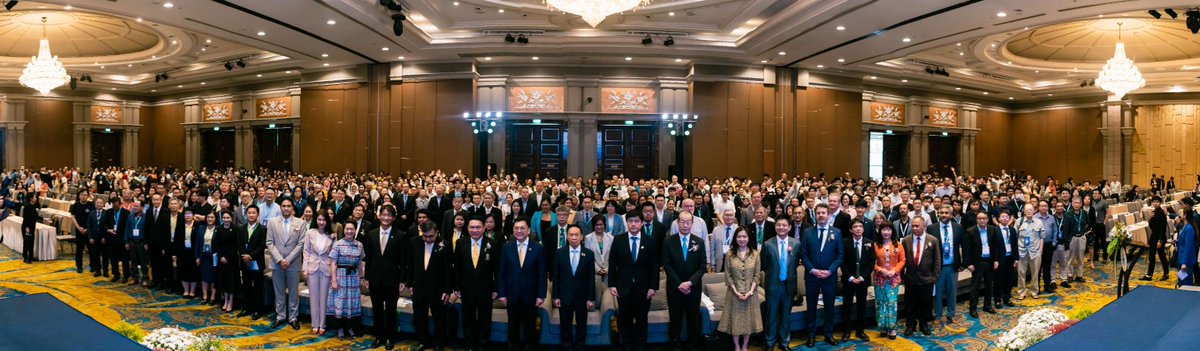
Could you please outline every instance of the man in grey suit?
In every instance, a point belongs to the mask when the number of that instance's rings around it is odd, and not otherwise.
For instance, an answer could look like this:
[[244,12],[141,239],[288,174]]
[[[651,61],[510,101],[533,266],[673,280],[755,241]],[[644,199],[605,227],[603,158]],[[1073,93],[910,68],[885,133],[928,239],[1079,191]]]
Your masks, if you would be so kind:
[[788,234],[791,228],[790,219],[782,217],[775,222],[775,229],[777,236],[765,241],[760,252],[760,264],[764,273],[764,287],[767,307],[766,316],[767,323],[766,330],[766,349],[770,350],[777,346],[781,350],[789,350],[790,330],[789,323],[792,302],[797,292],[797,268],[800,264],[801,241],[789,238]]
[[274,288],[276,319],[270,326],[273,330],[287,321],[293,329],[299,330],[298,316],[299,300],[299,293],[298,284],[302,259],[303,239],[306,223],[301,219],[293,218],[294,206],[291,198],[284,198],[280,204],[281,216],[268,220],[266,244],[271,256],[269,267],[272,271],[272,281]]

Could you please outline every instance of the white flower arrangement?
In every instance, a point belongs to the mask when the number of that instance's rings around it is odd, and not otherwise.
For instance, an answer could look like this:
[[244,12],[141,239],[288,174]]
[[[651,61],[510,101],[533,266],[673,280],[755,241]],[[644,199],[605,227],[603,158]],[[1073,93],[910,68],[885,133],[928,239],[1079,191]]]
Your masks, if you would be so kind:
[[143,338],[142,344],[147,347],[153,350],[176,351],[186,351],[190,349],[192,345],[198,342],[199,338],[193,334],[177,327],[164,327],[154,330]]
[[1007,332],[997,340],[997,347],[1004,350],[1023,350],[1051,336],[1050,328],[1054,326],[1067,321],[1068,317],[1058,309],[1048,308],[1043,308],[1028,312],[1019,318],[1017,326]]

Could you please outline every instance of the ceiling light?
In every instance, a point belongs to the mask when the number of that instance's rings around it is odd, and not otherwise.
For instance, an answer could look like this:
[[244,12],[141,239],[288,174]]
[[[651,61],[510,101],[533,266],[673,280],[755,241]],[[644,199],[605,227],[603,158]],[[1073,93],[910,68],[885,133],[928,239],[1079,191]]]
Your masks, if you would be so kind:
[[400,13],[396,13],[391,16],[393,21],[392,26],[394,36],[402,36],[404,32],[404,21],[408,18],[404,14]]
[[141,22],[144,20],[140,17],[138,17],[137,19],[136,17],[136,22]]
[[336,23],[336,21],[332,19],[326,21],[327,25],[335,25]]
[[381,51],[382,50],[383,51],[387,51],[391,50],[387,47],[382,47]]
[[779,54],[777,55],[781,56],[785,56],[787,53],[785,51],[781,51],[777,53]]
[[157,92],[157,90],[156,89],[152,89],[151,92]]
[[961,42],[957,43],[956,42],[956,46],[961,46]]
[[877,78],[877,76],[870,76],[869,78],[873,80],[876,80]]
[[956,87],[955,90],[961,90],[961,88],[960,87]]
[[675,62],[682,62],[683,60],[679,58],[675,59]]
[[492,57],[485,57],[484,60],[487,61],[491,61],[492,59]]
[[671,11],[673,12],[669,12],[668,15],[671,16],[675,16],[675,12]]
[[1009,96],[1011,97],[1008,97],[1009,100],[1013,100],[1016,98]]
[[846,61],[842,58],[840,58],[836,60],[840,63],[844,63]]
[[73,7],[71,5],[67,5],[62,8],[65,10],[71,10]]
[[815,67],[820,68],[824,68],[824,66],[819,64]]
[[911,38],[906,37],[902,39],[902,42],[908,43],[906,42],[911,42]]
[[760,61],[762,63],[766,63],[769,61],[765,59]]
[[845,30],[845,27],[840,25],[835,28],[835,29],[839,31],[841,31]]
[[995,14],[997,15],[995,16],[1000,17],[1006,17],[1007,15],[1008,14],[1002,11]]
[[964,52],[960,52],[958,53],[960,56],[964,56],[965,54]]
[[258,31],[256,34],[259,36],[264,36],[267,34],[263,31]]
[[261,79],[262,75],[263,74],[257,74],[256,77],[260,77]]
[[461,4],[457,1],[454,1],[453,4],[454,6],[458,6]]
[[131,67],[134,65],[130,64],[127,64],[127,67]]
[[283,73],[287,74],[291,74],[293,72],[289,70],[288,70]]
[[906,79],[902,79],[901,81],[902,83],[906,83],[909,81]]
[[641,0],[545,0],[544,2],[554,9],[582,17],[584,21],[594,28],[604,21],[608,16],[632,10],[644,4],[650,2]]
[[398,56],[398,60],[404,60],[405,58],[405,56]]
[[323,63],[323,66],[327,67],[331,65],[328,63]]
[[1049,94],[1046,95],[1048,96],[1053,96],[1053,94],[1051,93]]
[[327,58],[329,55],[326,53],[322,53],[321,56],[323,58]]
[[1142,88],[1145,84],[1145,80],[1140,72],[1132,60],[1126,57],[1124,43],[1118,40],[1115,49],[1114,56],[1108,60],[1096,79],[1095,84],[1101,88],[1115,95],[1116,100],[1119,100],[1128,92]]
[[987,91],[981,93],[984,95],[988,95],[989,93],[990,92],[985,92]]
[[110,90],[114,91],[118,89],[114,87],[112,88],[110,88]]
[[535,61],[540,60],[540,58],[536,56],[533,56],[531,59]]
[[206,82],[201,82],[200,85],[206,85]]
[[502,8],[497,10],[499,11],[497,12],[501,13],[505,13],[505,10]]
[[207,43],[211,43],[212,42],[211,39],[206,39],[205,41],[206,45]]
[[175,5],[171,2],[169,1],[165,2],[161,5],[165,8],[173,8],[174,6]]
[[627,61],[630,61],[634,58],[630,57],[625,57],[626,62]]
[[202,50],[200,51],[205,51],[208,49],[205,47],[200,49]]
[[182,85],[177,85],[177,88],[181,88],[184,86]]

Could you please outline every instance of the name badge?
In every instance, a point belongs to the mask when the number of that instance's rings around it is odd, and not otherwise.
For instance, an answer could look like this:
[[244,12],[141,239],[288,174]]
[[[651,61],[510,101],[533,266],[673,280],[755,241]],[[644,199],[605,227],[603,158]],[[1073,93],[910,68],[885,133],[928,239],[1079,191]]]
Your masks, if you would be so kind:
[[185,238],[184,242],[185,246],[185,248],[191,249],[192,248],[192,244],[191,241],[186,238]]
[[133,229],[132,232],[132,237],[136,238],[140,238],[140,230],[138,229]]
[[218,255],[219,254],[213,253],[212,256],[212,265],[213,267],[217,267],[219,262]]

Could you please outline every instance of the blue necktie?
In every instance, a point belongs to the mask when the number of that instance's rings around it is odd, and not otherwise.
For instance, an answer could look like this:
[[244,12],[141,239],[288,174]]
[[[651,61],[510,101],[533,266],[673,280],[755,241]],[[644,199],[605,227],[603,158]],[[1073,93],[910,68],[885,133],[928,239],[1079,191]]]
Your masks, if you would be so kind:
[[788,268],[787,265],[787,258],[785,254],[785,248],[787,245],[786,241],[780,241],[779,255],[779,277],[778,277],[781,282],[786,281]]
[[638,246],[637,240],[640,238],[635,236],[631,238],[633,241],[631,249],[632,251],[632,257],[634,262],[636,262],[638,257],[638,250],[639,244]]
[[687,259],[687,254],[688,248],[687,241],[687,237],[681,234],[681,247],[683,260],[686,261]]
[[571,252],[571,259],[572,274],[573,276],[576,272],[578,263],[578,253],[577,249],[572,249]]

